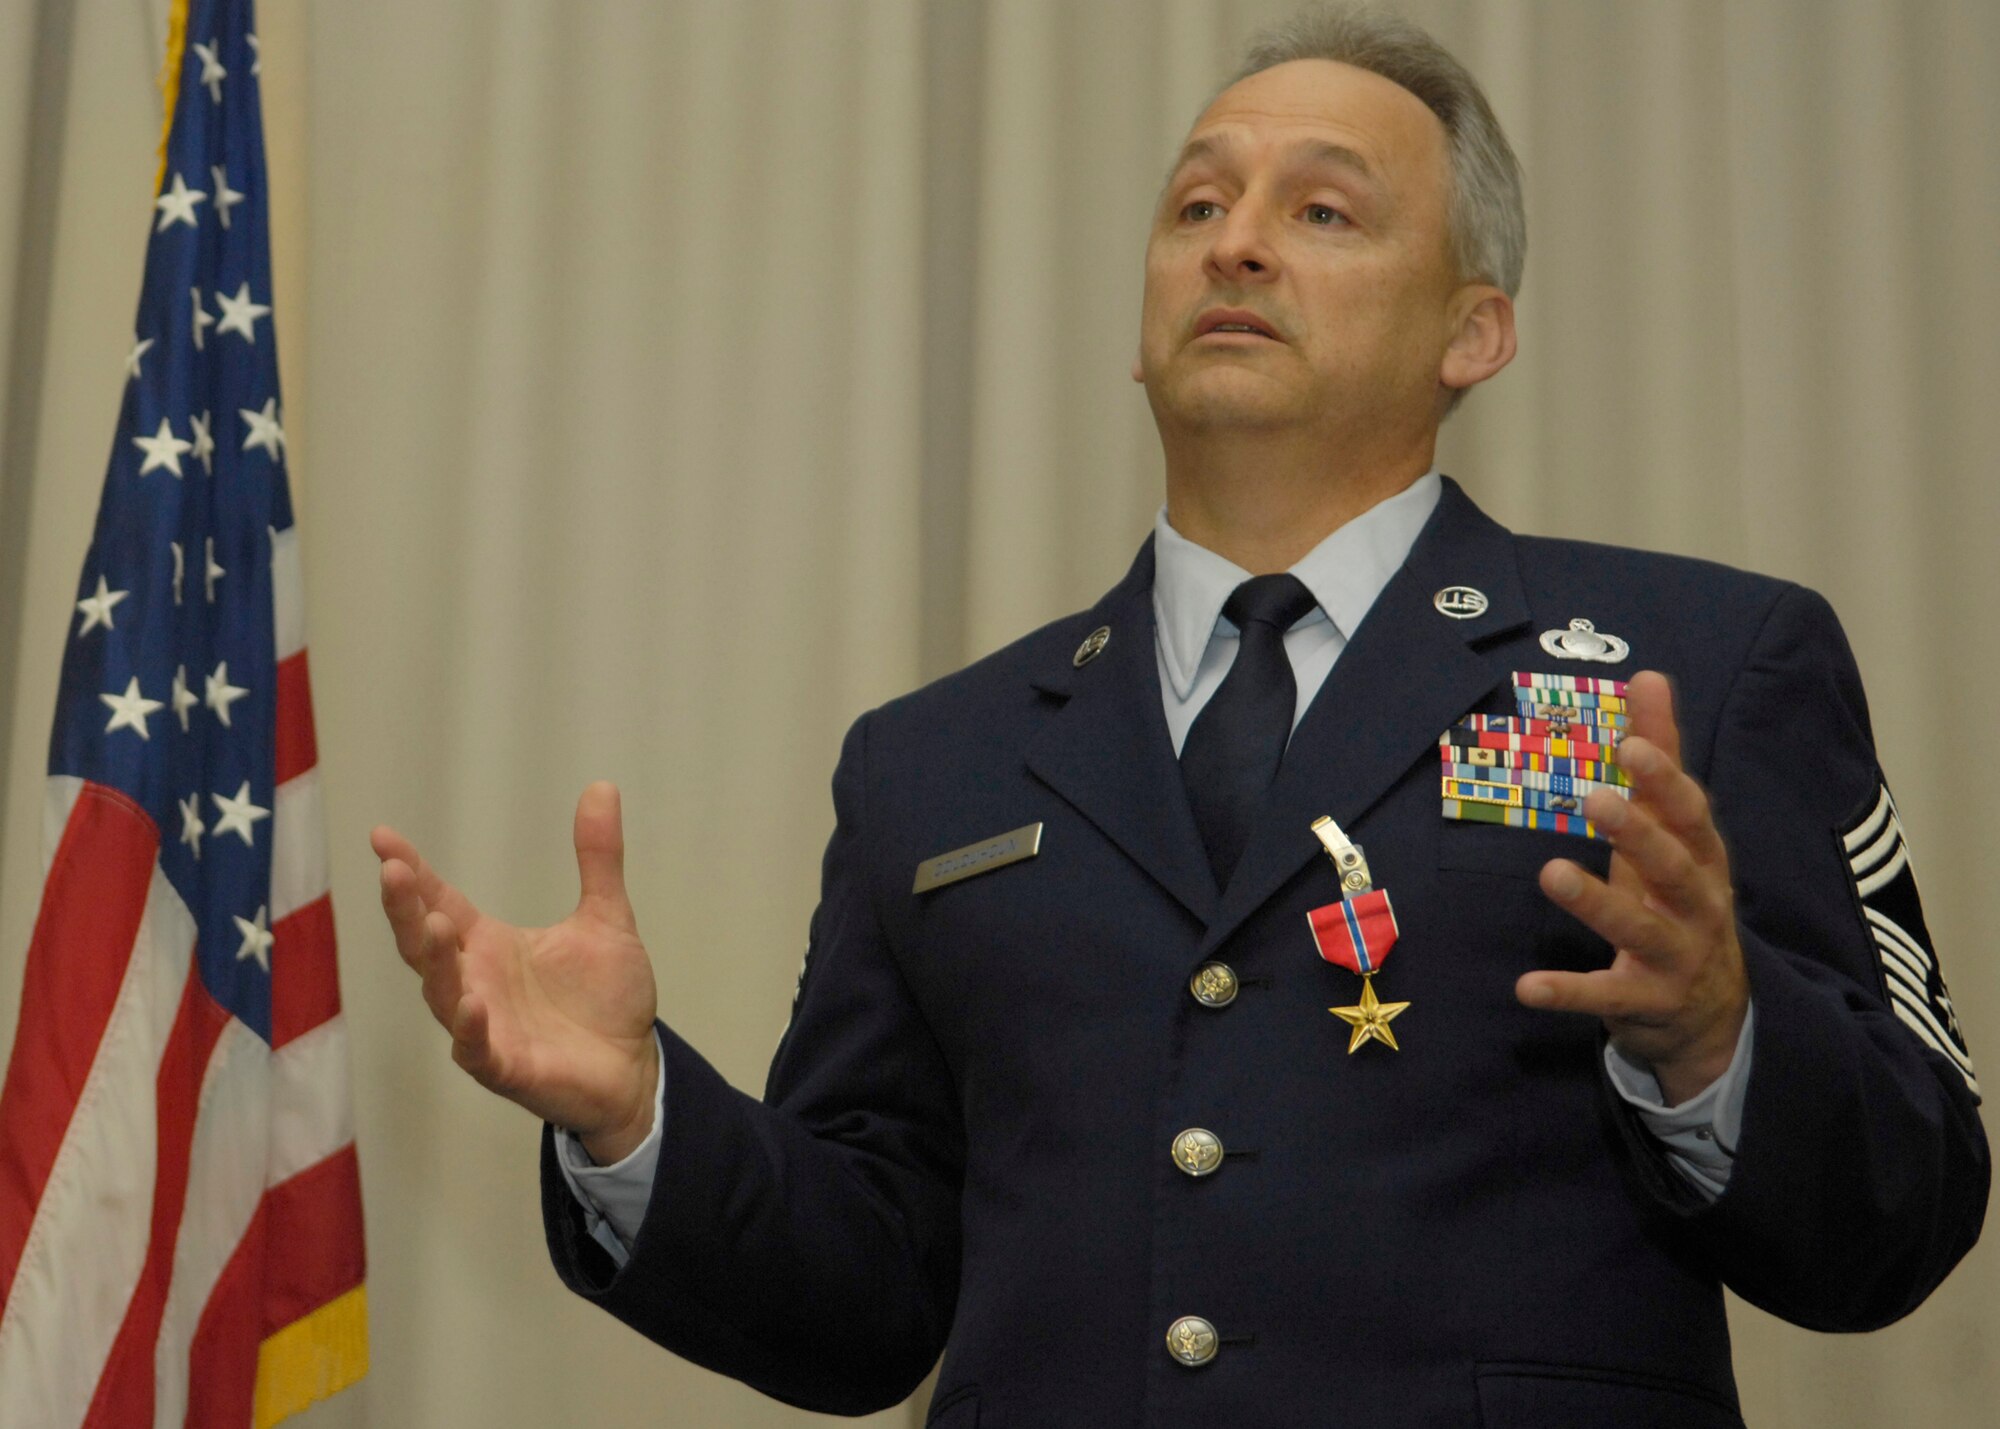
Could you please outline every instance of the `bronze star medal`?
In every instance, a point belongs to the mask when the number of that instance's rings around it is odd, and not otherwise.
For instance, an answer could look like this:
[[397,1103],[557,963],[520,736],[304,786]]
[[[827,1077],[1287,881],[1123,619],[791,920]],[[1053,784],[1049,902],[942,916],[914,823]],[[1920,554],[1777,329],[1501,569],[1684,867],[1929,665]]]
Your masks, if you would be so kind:
[[1354,1006],[1329,1008],[1330,1012],[1349,1024],[1352,1029],[1348,1050],[1350,1055],[1370,1039],[1384,1043],[1393,1050],[1400,1050],[1389,1023],[1412,1004],[1407,1001],[1383,1002],[1378,999],[1372,986],[1372,977],[1364,978],[1364,987],[1360,1003]]
[[1381,1002],[1371,982],[1397,940],[1398,928],[1387,891],[1373,888],[1366,860],[1360,847],[1352,843],[1329,816],[1320,818],[1311,827],[1330,855],[1340,879],[1342,900],[1310,911],[1309,920],[1319,953],[1326,961],[1363,975],[1364,983],[1360,1004],[1328,1009],[1353,1028],[1347,1052],[1351,1055],[1367,1041],[1379,1041],[1393,1050],[1401,1050],[1388,1024],[1410,1006],[1408,1001]]

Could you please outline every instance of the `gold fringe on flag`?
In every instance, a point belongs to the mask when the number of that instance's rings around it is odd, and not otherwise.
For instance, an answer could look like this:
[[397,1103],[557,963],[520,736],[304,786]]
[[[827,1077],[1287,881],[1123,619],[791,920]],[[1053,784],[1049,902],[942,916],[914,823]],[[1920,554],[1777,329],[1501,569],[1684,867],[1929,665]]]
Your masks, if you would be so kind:
[[256,1429],[265,1429],[360,1380],[369,1368],[365,1286],[359,1286],[266,1338],[260,1345],[256,1378],[253,1421]]
[[163,96],[164,110],[159,150],[159,163],[155,187],[156,195],[160,192],[165,180],[172,123],[176,110],[185,50],[188,0],[172,0],[169,16],[166,48],[157,82]]

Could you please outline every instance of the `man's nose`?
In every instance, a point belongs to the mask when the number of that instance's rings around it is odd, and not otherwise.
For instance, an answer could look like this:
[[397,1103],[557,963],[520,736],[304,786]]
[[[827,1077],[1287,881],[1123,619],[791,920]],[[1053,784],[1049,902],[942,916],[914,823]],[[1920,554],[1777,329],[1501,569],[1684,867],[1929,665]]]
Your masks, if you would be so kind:
[[1217,227],[1207,260],[1214,276],[1232,281],[1254,280],[1274,276],[1278,263],[1271,232],[1271,216],[1261,204],[1244,200],[1231,208]]

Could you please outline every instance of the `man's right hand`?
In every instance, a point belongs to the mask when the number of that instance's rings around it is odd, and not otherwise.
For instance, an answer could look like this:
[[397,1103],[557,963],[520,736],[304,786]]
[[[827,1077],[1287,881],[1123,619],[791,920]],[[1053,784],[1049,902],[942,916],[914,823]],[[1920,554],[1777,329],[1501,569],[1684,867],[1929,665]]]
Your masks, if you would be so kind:
[[656,980],[625,891],[620,803],[616,786],[602,781],[585,789],[576,808],[574,838],[582,890],[576,911],[548,928],[519,928],[485,915],[426,863],[408,841],[384,825],[371,832],[371,845],[381,860],[381,900],[402,958],[422,976],[424,997],[433,1014],[452,1036],[452,1058],[477,1081],[549,1122],[573,1131],[599,1165],[622,1160],[650,1131],[659,1069],[653,1024],[657,1009]]

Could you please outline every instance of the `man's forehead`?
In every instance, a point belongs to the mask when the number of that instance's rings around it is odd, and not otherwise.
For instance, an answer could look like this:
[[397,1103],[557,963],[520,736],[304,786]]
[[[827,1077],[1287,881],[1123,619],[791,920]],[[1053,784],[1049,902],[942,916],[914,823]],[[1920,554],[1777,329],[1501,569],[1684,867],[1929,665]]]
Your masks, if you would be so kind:
[[1353,165],[1379,176],[1384,168],[1443,154],[1446,140],[1440,120],[1415,94],[1383,76],[1347,64],[1325,60],[1298,60],[1258,72],[1226,88],[1195,121],[1176,165],[1196,157],[1217,156],[1255,144],[1276,143],[1310,157],[1339,161],[1345,149]]

